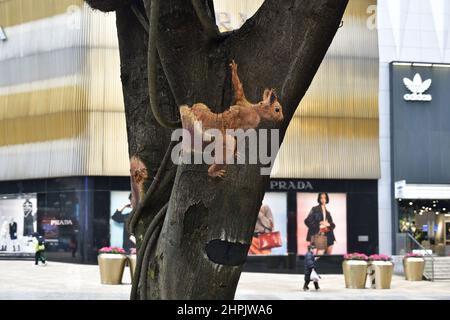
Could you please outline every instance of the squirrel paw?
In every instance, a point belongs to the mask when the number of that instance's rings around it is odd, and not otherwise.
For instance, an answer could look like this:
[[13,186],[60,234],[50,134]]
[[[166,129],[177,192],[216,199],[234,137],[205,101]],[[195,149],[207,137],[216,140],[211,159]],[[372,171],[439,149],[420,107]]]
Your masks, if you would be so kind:
[[224,178],[226,173],[226,171],[224,170],[220,170],[212,172],[209,175],[214,178]]

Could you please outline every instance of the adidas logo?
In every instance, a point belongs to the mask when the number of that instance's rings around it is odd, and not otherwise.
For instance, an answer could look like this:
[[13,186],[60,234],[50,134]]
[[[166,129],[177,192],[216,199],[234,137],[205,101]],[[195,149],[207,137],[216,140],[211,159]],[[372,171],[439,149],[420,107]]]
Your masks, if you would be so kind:
[[433,80],[430,79],[423,81],[421,75],[417,72],[412,81],[408,78],[404,78],[403,81],[405,85],[411,92],[411,94],[404,94],[404,101],[418,101],[427,102],[432,101],[432,96],[429,94],[424,94],[431,86]]

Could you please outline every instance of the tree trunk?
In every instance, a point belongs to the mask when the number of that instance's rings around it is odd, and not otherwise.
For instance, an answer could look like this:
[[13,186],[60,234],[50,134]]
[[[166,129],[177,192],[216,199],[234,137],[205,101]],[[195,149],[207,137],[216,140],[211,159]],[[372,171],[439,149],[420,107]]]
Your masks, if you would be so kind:
[[[178,111],[178,105],[202,102],[218,113],[226,110],[232,102],[231,79],[228,65],[233,58],[239,65],[239,72],[248,100],[255,102],[260,101],[264,88],[276,88],[285,118],[279,129],[281,140],[294,113],[309,86],[338,28],[348,0],[266,0],[256,14],[238,30],[218,38],[211,38],[211,29],[207,33],[190,0],[163,0],[161,6],[157,46],[160,66],[158,75],[159,99],[167,116],[174,116]],[[151,202],[142,213],[137,235],[139,240],[167,199],[168,204],[161,228],[156,228],[158,238],[148,257],[149,267],[139,285],[147,291],[139,293],[140,298],[162,299],[233,299],[250,244],[257,216],[269,178],[260,174],[260,165],[228,165],[226,177],[221,181],[207,176],[207,165],[179,165],[173,183],[165,186],[158,199]],[[158,126],[149,112],[146,67],[147,36],[128,6],[117,10],[117,20],[122,68],[122,76],[131,156],[138,156],[148,168],[155,168],[160,162],[170,139],[169,132]],[[167,170],[174,170],[172,164]]]

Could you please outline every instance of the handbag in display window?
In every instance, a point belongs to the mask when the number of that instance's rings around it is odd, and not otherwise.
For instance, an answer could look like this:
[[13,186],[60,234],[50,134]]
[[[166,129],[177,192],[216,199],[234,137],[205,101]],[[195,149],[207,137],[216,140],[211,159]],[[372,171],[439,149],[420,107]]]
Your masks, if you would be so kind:
[[260,250],[266,250],[281,247],[282,245],[281,235],[280,232],[267,232],[265,233],[261,233],[256,236],[257,242],[257,248]]
[[327,236],[323,234],[318,233],[312,237],[312,244],[319,250],[326,250],[327,248]]

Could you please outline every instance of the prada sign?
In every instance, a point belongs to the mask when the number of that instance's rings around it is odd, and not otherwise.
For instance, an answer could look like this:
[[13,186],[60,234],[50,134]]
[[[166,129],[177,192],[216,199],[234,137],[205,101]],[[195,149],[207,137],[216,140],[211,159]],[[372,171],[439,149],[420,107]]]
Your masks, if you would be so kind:
[[314,190],[313,186],[310,181],[282,181],[274,180],[270,182],[270,189],[273,190],[277,190],[290,191],[288,190],[301,191]]
[[68,220],[52,220],[50,221],[50,225],[55,226],[62,226],[73,225],[73,222],[74,221],[66,219]]

